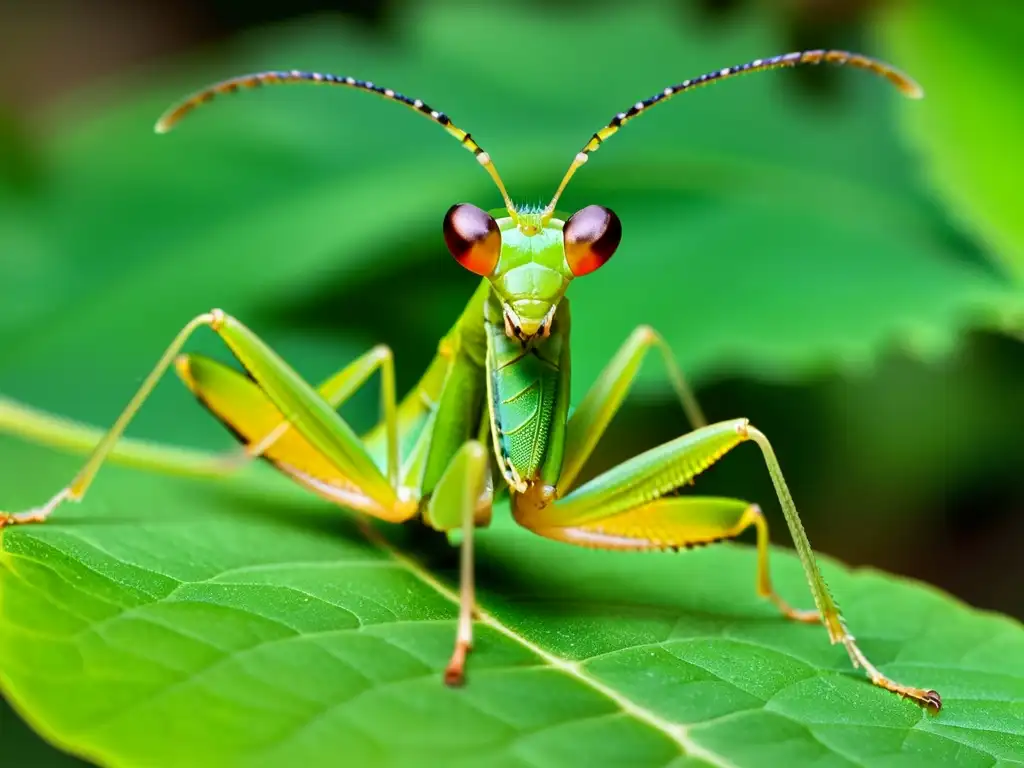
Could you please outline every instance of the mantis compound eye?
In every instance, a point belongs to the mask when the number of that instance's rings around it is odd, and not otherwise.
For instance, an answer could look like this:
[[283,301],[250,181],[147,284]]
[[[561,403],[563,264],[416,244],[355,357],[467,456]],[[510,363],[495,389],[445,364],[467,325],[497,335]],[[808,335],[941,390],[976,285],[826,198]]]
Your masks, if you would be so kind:
[[471,204],[457,204],[448,210],[443,223],[443,233],[447,247],[457,262],[473,273],[485,277],[493,272],[499,259],[501,248],[501,235],[497,224],[490,214]]
[[579,210],[568,219],[563,228],[563,236],[566,259],[574,276],[579,277],[593,272],[610,259],[620,242],[622,234],[621,222],[614,212],[604,206],[592,205]]

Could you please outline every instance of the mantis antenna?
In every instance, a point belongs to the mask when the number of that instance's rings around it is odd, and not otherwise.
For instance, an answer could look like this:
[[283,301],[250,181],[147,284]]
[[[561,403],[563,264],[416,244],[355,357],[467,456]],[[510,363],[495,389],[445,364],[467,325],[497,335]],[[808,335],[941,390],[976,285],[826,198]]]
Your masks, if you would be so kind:
[[309,83],[341,86],[369,92],[403,105],[426,117],[443,128],[472,153],[494,181],[513,220],[518,221],[515,207],[489,154],[466,132],[457,127],[446,114],[433,109],[419,99],[412,99],[391,89],[354,78],[308,71],[293,70],[289,71],[270,71],[239,76],[212,85],[194,94],[165,112],[154,126],[157,133],[167,133],[183,118],[198,107],[221,95],[272,84]]
[[623,125],[649,108],[665,101],[680,93],[739,75],[779,68],[810,64],[828,63],[868,70],[887,79],[896,86],[903,95],[914,99],[923,97],[923,90],[913,79],[896,69],[880,61],[858,54],[845,51],[817,49],[780,55],[714,71],[666,88],[646,100],[637,102],[626,111],[618,113],[606,126],[593,135],[574,159],[558,187],[552,199],[542,212],[541,220],[544,225],[550,220],[560,196],[575,173],[588,159],[589,154],[597,150],[607,138],[616,133]]

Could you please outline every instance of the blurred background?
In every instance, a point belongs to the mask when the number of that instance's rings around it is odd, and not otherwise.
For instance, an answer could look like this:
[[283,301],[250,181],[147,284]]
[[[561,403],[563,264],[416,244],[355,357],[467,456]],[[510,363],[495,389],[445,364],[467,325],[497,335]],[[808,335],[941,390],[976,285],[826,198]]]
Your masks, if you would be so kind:
[[[772,438],[816,549],[845,561],[928,581],[979,607],[1024,617],[1024,404],[1020,395],[1024,372],[1024,219],[1017,216],[1024,116],[1017,66],[1024,14],[1012,1],[965,5],[951,0],[684,0],[630,3],[518,0],[489,9],[465,2],[194,0],[5,1],[0,9],[0,267],[0,394],[100,425],[108,425],[172,336],[192,315],[218,305],[240,317],[313,381],[380,341],[395,348],[400,387],[411,387],[476,283],[448,256],[439,232],[443,213],[454,203],[500,204],[490,180],[441,130],[393,105],[345,91],[294,87],[240,95],[200,111],[167,137],[154,136],[151,123],[172,101],[213,80],[252,70],[310,68],[376,81],[446,111],[490,152],[515,200],[545,203],[575,152],[613,114],[667,86],[705,71],[801,48],[840,47],[883,57],[918,77],[929,96],[910,103],[870,74],[819,67],[757,75],[682,97],[619,133],[578,175],[561,202],[570,211],[595,202],[615,208],[624,224],[623,246],[605,268],[574,285],[574,394],[578,398],[635,325],[650,322],[669,339],[711,419],[747,416]],[[653,359],[589,468],[594,473],[687,428],[658,362]],[[225,447],[230,439],[169,379],[130,430],[138,436],[202,447]],[[757,453],[740,452],[702,478],[701,490],[775,503]],[[9,710],[0,710],[5,766],[72,762],[35,739]],[[344,409],[357,427],[373,423],[375,391]],[[774,540],[788,546],[784,525],[775,520]],[[222,354],[204,338],[197,347]]]

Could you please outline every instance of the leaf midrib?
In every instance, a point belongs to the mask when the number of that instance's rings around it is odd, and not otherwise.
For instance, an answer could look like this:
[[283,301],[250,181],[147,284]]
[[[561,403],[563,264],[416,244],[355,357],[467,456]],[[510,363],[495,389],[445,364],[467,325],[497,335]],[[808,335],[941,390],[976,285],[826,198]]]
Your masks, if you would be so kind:
[[[679,747],[681,755],[702,760],[717,768],[739,768],[723,756],[700,745],[691,738],[688,726],[666,720],[588,674],[580,664],[562,657],[530,641],[483,608],[477,603],[478,613],[474,623],[489,627],[532,653],[546,665],[570,677],[600,694],[615,704],[620,714],[633,719],[667,737]],[[460,602],[458,594],[413,558],[391,543],[368,523],[357,527],[370,544],[386,556],[388,561],[371,561],[376,568],[389,563],[403,569],[457,607]],[[65,748],[97,760],[99,756],[83,753],[66,744]],[[206,583],[221,579],[224,574],[219,572],[216,577],[193,583]],[[191,586],[193,582],[183,581],[171,594],[185,586]],[[250,570],[255,566],[245,566],[228,572]],[[15,553],[15,557],[35,558],[25,553]],[[94,570],[95,575],[107,578],[104,574]],[[10,680],[5,680],[5,687],[10,688]],[[79,617],[84,622],[88,623],[87,617]],[[297,635],[282,639],[294,640]],[[118,612],[117,617],[123,616],[123,612]],[[59,743],[63,741],[52,736]],[[155,600],[158,596],[149,595]],[[159,597],[164,600],[168,595]]]
[[[704,760],[720,768],[737,768],[722,755],[706,749],[691,738],[687,726],[668,721],[593,677],[587,674],[581,665],[560,656],[530,641],[502,622],[495,616],[480,606],[478,601],[475,623],[489,627],[531,652],[549,666],[585,685],[613,702],[622,713],[663,734],[679,746],[683,755]],[[415,560],[390,543],[373,528],[368,526],[360,526],[361,531],[373,546],[381,550],[419,580],[456,606],[460,604],[459,596]]]

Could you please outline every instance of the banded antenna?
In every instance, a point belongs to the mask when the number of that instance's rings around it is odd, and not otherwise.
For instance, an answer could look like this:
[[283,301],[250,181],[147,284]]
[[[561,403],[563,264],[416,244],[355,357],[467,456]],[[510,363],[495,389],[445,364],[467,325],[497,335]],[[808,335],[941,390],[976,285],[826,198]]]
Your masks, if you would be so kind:
[[573,160],[550,202],[543,211],[541,217],[542,224],[546,224],[552,216],[559,198],[576,171],[587,161],[590,154],[598,149],[607,138],[614,134],[629,121],[651,107],[668,100],[677,94],[739,75],[779,68],[810,64],[828,63],[868,70],[889,80],[905,96],[916,99],[923,97],[923,90],[913,79],[895,68],[881,61],[848,51],[819,49],[785,54],[766,59],[759,59],[743,64],[715,71],[664,89],[646,100],[637,102],[627,110],[614,116],[607,126],[595,133]]
[[494,181],[513,220],[518,221],[516,210],[488,153],[466,132],[457,127],[446,114],[433,109],[419,99],[412,99],[391,89],[350,77],[296,70],[286,71],[270,71],[239,76],[212,85],[194,94],[164,113],[155,125],[156,133],[165,133],[172,129],[180,120],[198,107],[218,96],[272,84],[308,83],[341,86],[369,92],[407,107],[426,117],[443,128],[472,153]]

